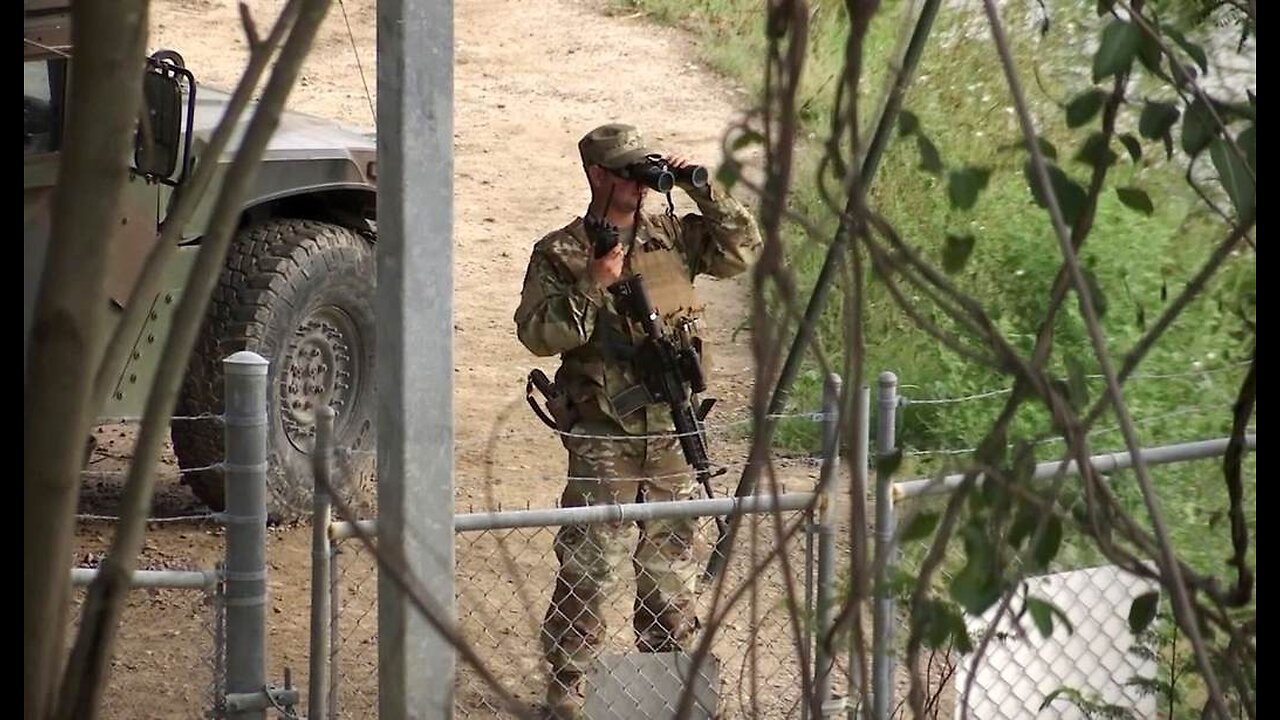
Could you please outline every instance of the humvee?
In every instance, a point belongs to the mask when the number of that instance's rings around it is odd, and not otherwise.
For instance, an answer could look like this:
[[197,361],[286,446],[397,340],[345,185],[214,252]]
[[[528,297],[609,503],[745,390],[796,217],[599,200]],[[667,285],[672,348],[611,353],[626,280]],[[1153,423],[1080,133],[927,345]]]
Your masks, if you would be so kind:
[[[237,350],[250,349],[269,360],[269,510],[280,519],[305,515],[310,507],[311,476],[308,455],[313,446],[316,410],[326,404],[336,408],[335,439],[347,497],[357,500],[371,484],[375,445],[375,333],[376,151],[373,137],[315,117],[286,112],[266,151],[254,185],[248,190],[235,235],[188,367],[170,431],[182,476],[196,496],[217,510],[223,506],[223,477],[216,465],[222,456],[222,427],[202,417],[222,412],[222,360]],[[235,140],[220,157],[204,157],[204,149],[226,106],[229,94],[196,85],[197,68],[187,68],[179,52],[164,50],[147,57],[142,75],[153,147],[138,147],[119,207],[107,278],[109,332],[115,328],[167,216],[197,163],[218,163],[219,178],[233,158]],[[57,175],[68,88],[75,80],[75,59],[71,43],[71,15],[68,0],[26,0],[24,12],[24,349],[28,351],[36,298],[51,226],[51,201]],[[127,358],[98,417],[137,416],[142,412],[176,306],[208,225],[220,182],[215,178],[186,226],[142,328],[131,340]]]

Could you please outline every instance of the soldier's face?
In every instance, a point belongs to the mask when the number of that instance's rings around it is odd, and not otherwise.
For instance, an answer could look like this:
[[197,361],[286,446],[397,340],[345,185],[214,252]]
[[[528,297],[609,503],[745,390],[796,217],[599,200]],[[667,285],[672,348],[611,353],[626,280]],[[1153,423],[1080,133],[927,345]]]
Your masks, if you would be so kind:
[[637,181],[625,179],[604,168],[598,166],[592,169],[599,171],[590,173],[594,194],[602,198],[609,198],[611,211],[628,213],[636,211],[641,205],[647,192],[648,188]]

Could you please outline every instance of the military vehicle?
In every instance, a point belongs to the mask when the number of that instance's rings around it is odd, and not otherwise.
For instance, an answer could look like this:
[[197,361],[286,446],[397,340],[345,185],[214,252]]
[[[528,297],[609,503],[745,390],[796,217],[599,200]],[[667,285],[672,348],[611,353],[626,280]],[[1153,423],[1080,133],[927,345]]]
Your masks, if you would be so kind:
[[[374,454],[376,155],[373,137],[315,117],[286,112],[267,149],[254,184],[248,190],[238,226],[185,377],[176,410],[178,418],[216,415],[222,411],[222,359],[239,349],[253,350],[269,360],[269,498],[271,514],[281,518],[303,516],[310,508],[311,475],[308,455],[313,446],[316,410],[326,404],[337,409],[335,436],[347,498],[360,499],[371,486]],[[218,163],[220,178],[233,157],[236,141],[219,157],[204,157],[204,150],[230,95],[196,85],[199,68],[187,68],[179,52],[154,52],[140,76],[151,124],[153,147],[138,147],[119,208],[107,279],[110,331],[115,328],[167,216],[198,163]],[[50,234],[52,197],[57,175],[68,88],[75,78],[75,55],[71,43],[71,13],[67,0],[26,0],[24,12],[24,351],[28,349],[41,270]],[[187,225],[143,326],[136,335],[99,417],[136,416],[142,412],[178,300],[206,231],[220,182],[215,178]],[[222,427],[217,421],[174,419],[170,431],[184,481],[201,500],[218,510],[223,505],[223,479],[217,465],[222,456]]]

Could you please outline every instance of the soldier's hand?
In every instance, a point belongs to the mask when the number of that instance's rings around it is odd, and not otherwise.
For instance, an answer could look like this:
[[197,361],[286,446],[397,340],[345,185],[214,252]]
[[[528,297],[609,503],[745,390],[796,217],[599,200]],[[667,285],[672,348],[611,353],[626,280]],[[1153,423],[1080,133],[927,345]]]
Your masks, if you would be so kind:
[[600,288],[606,288],[621,279],[622,274],[624,257],[622,244],[614,245],[612,250],[602,257],[591,260],[590,271],[593,279]]
[[[676,171],[697,165],[681,155],[673,155],[667,158],[668,163],[671,168]],[[677,185],[687,193],[705,193],[709,185],[703,188],[696,187],[684,179],[677,179]],[[677,177],[681,177],[678,172]]]

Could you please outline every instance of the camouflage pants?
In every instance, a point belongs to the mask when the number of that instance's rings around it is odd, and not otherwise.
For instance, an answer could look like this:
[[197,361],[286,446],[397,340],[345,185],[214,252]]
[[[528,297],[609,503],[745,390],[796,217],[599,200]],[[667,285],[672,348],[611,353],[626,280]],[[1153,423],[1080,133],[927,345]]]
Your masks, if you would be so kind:
[[[606,635],[606,606],[630,558],[636,585],[632,619],[637,647],[644,652],[662,652],[680,649],[696,628],[695,595],[699,567],[693,554],[694,518],[641,522],[633,551],[630,524],[616,523],[562,526],[553,545],[560,567],[542,630],[542,645],[554,679],[570,683],[584,673]],[[673,439],[616,441],[584,440],[570,444],[569,477],[562,499],[563,507],[636,502],[656,502],[697,498],[692,475]]]

